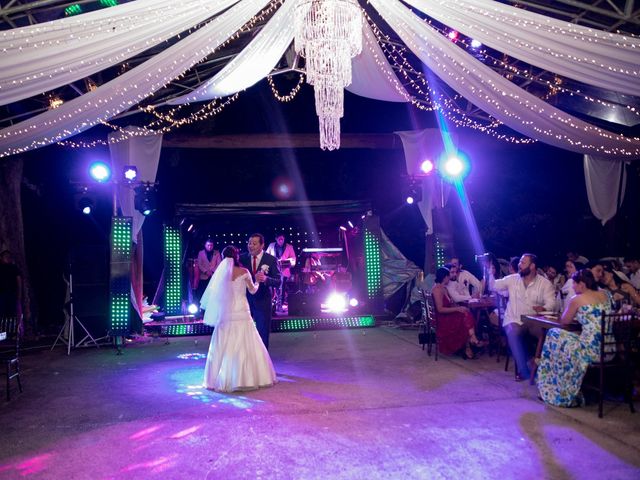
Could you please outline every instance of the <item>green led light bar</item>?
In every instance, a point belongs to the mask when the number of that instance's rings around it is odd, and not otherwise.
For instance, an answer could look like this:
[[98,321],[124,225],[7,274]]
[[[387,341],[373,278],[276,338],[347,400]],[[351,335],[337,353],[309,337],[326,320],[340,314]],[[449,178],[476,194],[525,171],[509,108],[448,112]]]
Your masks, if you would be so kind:
[[381,261],[380,250],[380,241],[374,233],[367,229],[364,236],[365,263],[367,287],[367,294],[369,299],[370,299],[380,296],[382,292]]
[[371,315],[365,315],[363,316],[324,317],[305,317],[299,318],[273,319],[272,330],[277,332],[310,330],[323,329],[352,328],[375,327],[375,318]]
[[165,311],[166,315],[174,315],[182,313],[182,267],[181,263],[182,253],[182,245],[180,233],[178,228],[166,225],[164,227],[164,263],[165,269],[164,273]]
[[64,15],[68,17],[76,15],[83,13],[82,8],[79,4],[74,4],[67,6],[64,10]]
[[99,0],[100,7],[101,6],[106,8],[109,7],[117,6],[118,4],[118,0]]
[[110,324],[110,335],[115,336],[127,335],[130,328],[130,293],[131,289],[130,274],[130,267],[132,248],[132,217],[112,217],[110,248],[110,308],[109,312]]

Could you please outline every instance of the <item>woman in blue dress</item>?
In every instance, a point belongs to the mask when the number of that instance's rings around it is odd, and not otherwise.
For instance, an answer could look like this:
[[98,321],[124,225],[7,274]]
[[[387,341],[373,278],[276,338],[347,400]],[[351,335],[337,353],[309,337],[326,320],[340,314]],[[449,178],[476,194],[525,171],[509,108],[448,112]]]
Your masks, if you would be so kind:
[[576,320],[582,325],[581,333],[571,332],[558,328],[550,329],[546,337],[537,372],[537,384],[540,396],[548,404],[567,407],[576,406],[584,403],[580,390],[583,378],[589,365],[599,359],[601,339],[600,322],[603,311],[609,312],[611,308],[610,295],[604,291],[600,291],[591,271],[584,269],[576,272],[572,275],[576,295],[571,298],[561,318],[561,324],[568,324]]

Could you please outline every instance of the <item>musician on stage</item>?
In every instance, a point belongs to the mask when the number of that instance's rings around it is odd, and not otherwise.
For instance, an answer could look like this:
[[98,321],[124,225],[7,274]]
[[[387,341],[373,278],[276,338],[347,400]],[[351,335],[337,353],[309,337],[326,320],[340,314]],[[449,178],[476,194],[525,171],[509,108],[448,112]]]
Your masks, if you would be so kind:
[[278,265],[281,272],[281,283],[277,293],[278,297],[277,302],[277,309],[281,311],[283,303],[286,303],[286,292],[283,285],[291,278],[291,268],[295,267],[296,263],[296,255],[293,246],[290,244],[285,242],[285,235],[282,233],[278,233],[275,238],[275,242],[270,243],[267,248],[266,252],[275,257],[278,261]]
[[214,249],[214,242],[210,239],[206,239],[203,250],[199,251],[197,259],[198,281],[194,294],[196,296],[194,301],[199,302],[203,293],[207,286],[211,277],[222,260],[221,256],[219,251]]

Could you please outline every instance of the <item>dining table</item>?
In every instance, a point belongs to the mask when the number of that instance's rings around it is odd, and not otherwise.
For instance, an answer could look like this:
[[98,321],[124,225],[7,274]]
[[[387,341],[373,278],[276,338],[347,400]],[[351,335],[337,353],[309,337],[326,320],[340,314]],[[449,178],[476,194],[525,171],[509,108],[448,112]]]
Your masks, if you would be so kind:
[[530,384],[534,384],[535,376],[537,370],[538,362],[541,357],[543,347],[547,332],[552,328],[560,328],[568,331],[579,332],[581,331],[581,327],[580,323],[573,321],[567,324],[560,323],[559,314],[551,312],[541,312],[539,313],[526,315],[522,315],[521,318],[522,323],[531,326],[538,327],[542,334],[538,336],[536,350],[534,357],[535,362],[534,366],[531,370],[530,380]]

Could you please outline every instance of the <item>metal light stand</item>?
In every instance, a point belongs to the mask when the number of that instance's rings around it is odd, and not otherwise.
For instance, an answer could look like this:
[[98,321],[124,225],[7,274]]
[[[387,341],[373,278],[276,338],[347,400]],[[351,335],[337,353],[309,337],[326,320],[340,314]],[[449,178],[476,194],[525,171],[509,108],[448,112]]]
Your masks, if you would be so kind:
[[[76,348],[82,346],[87,346],[92,342],[98,349],[99,347],[96,339],[94,339],[82,322],[76,317],[74,310],[73,283],[73,275],[70,267],[69,274],[69,315],[62,327],[59,334],[51,348],[52,351],[59,341],[67,345],[67,355],[69,355],[72,347]],[[75,337],[75,321],[83,329],[86,334],[84,338],[74,345]],[[68,335],[67,341],[64,336],[65,329],[67,329]]]

